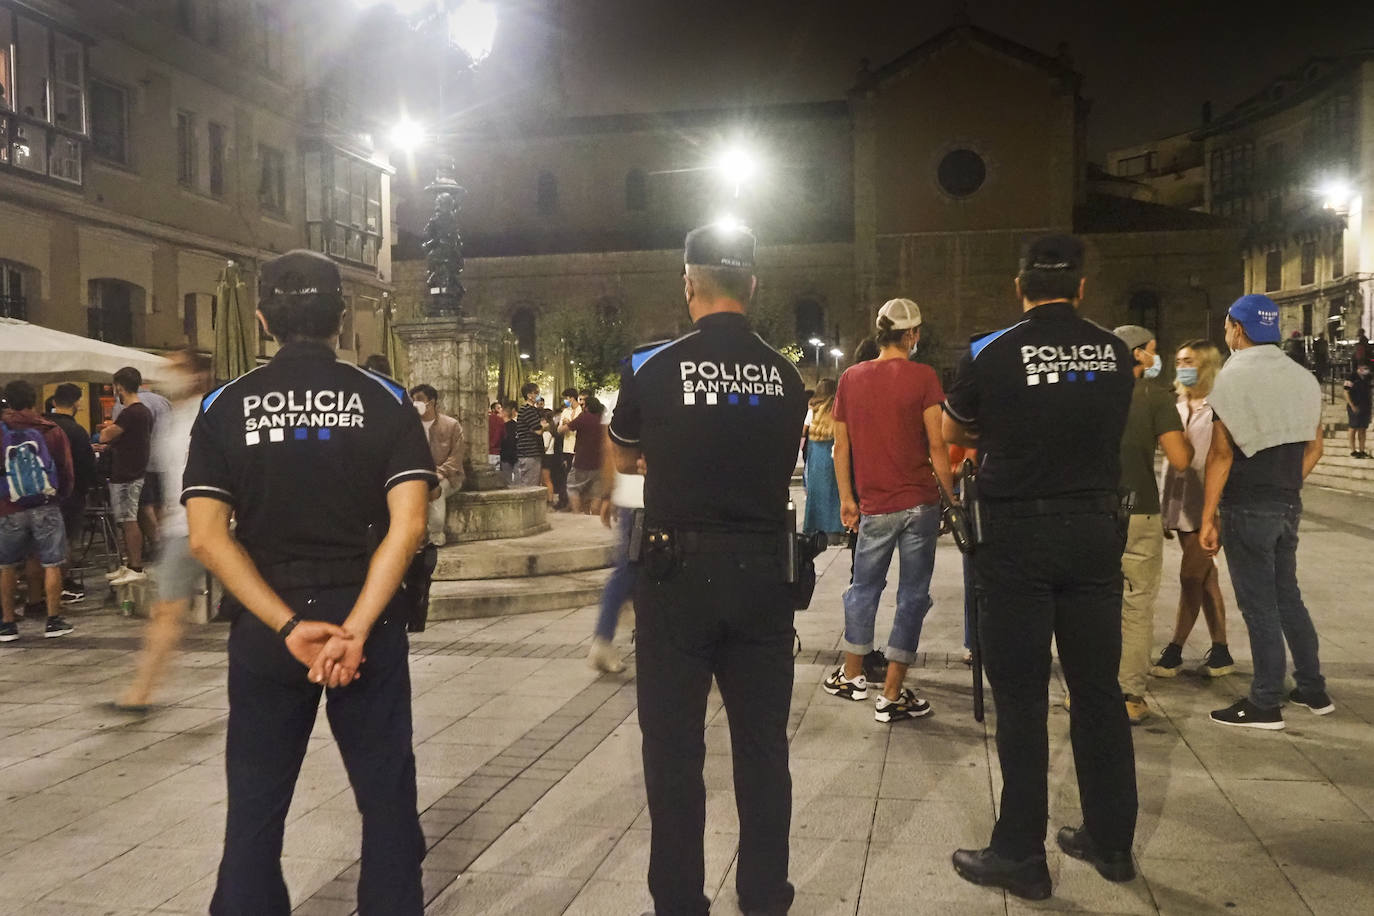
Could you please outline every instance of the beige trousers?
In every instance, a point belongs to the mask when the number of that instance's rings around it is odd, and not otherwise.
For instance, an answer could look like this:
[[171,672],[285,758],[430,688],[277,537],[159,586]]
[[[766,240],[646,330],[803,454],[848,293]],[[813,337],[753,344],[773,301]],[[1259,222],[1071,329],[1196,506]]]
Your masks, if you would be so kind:
[[442,547],[446,542],[445,528],[447,505],[447,499],[453,490],[453,486],[447,478],[441,478],[439,495],[429,502],[427,516],[427,532],[430,542]]
[[1163,554],[1163,532],[1160,515],[1156,514],[1142,515],[1131,515],[1122,565],[1124,581],[1121,622],[1122,644],[1118,679],[1122,692],[1131,695],[1144,695],[1153,639],[1154,606],[1161,582]]

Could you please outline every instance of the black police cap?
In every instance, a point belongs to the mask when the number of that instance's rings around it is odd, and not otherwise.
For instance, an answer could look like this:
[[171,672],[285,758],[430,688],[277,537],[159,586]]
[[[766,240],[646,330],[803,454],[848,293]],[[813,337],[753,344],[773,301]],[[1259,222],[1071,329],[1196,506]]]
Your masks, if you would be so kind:
[[1081,273],[1084,262],[1084,245],[1076,236],[1064,234],[1054,234],[1033,239],[1024,248],[1019,269],[1023,273],[1030,270],[1043,271],[1063,271],[1073,273]]
[[266,262],[261,267],[259,279],[259,298],[263,299],[277,296],[308,295],[338,295],[342,293],[341,274],[336,264],[329,258],[317,252],[297,248]]
[[750,229],[740,224],[722,221],[695,229],[687,235],[685,245],[685,265],[753,270],[755,263],[756,238]]

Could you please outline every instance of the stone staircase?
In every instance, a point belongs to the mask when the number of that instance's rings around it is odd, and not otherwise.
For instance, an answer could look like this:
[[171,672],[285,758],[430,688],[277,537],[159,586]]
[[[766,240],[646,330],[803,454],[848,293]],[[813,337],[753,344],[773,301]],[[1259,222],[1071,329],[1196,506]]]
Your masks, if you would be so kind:
[[582,607],[597,602],[614,561],[615,535],[594,517],[549,513],[550,531],[525,537],[473,542],[441,548],[430,596],[430,621],[509,615]]
[[[1307,483],[1355,493],[1374,495],[1374,459],[1359,459],[1350,457],[1347,417],[1344,402],[1324,403],[1322,417],[1326,435],[1324,439],[1324,455],[1307,479]],[[1374,434],[1366,441],[1366,451],[1374,447]]]

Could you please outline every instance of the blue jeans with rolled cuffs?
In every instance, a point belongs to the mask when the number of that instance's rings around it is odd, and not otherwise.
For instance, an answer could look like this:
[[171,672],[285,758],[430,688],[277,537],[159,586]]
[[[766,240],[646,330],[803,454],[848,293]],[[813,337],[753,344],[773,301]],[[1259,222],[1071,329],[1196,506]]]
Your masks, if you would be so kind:
[[938,504],[919,506],[886,514],[862,516],[859,525],[852,582],[844,594],[845,626],[841,647],[847,652],[862,655],[873,650],[876,614],[894,551],[900,557],[896,614],[885,652],[889,661],[908,665],[914,660],[924,619],[931,605],[930,592],[940,521],[940,512]]
[[1222,507],[1220,515],[1222,541],[1238,605],[1250,635],[1253,669],[1249,699],[1258,707],[1270,709],[1280,706],[1284,698],[1285,640],[1293,661],[1295,682],[1305,693],[1325,690],[1318,654],[1318,636],[1299,589],[1297,575],[1298,529],[1302,508],[1300,503],[1275,502]]

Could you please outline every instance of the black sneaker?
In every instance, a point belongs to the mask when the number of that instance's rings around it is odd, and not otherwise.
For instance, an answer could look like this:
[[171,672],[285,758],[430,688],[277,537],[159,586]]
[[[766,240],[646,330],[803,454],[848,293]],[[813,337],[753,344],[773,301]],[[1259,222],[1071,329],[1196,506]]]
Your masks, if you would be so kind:
[[862,664],[865,676],[869,683],[881,685],[885,682],[888,663],[886,656],[882,651],[874,649],[864,656]]
[[826,692],[843,699],[856,701],[866,699],[868,694],[866,677],[862,674],[852,680],[845,677],[843,662],[824,680],[823,687]]
[[916,696],[910,688],[902,687],[897,700],[889,700],[880,694],[875,705],[875,721],[886,723],[922,717],[931,713],[932,709],[928,702]]
[[81,584],[70,578],[65,578],[63,582],[61,596],[62,603],[70,603],[84,600],[85,596],[84,588]]
[[1203,663],[1199,670],[1201,674],[1212,678],[1228,675],[1234,672],[1236,666],[1227,646],[1214,644],[1205,655]]
[[1072,857],[1092,864],[1103,877],[1110,881],[1121,883],[1133,880],[1136,874],[1129,850],[1122,852],[1104,853],[1099,850],[1084,828],[1062,827],[1057,834],[1057,843],[1065,853]]
[[12,621],[10,622],[0,622],[0,642],[8,642],[17,640],[19,637],[17,622]]
[[44,636],[47,638],[59,637],[67,635],[73,632],[74,628],[60,616],[48,616],[46,621]]
[[1182,667],[1182,647],[1171,642],[1163,649],[1159,658],[1149,670],[1150,675],[1162,678],[1171,678],[1177,676]]
[[1051,879],[1044,855],[1022,860],[1014,860],[1002,857],[989,848],[979,850],[956,849],[952,857],[953,867],[962,879],[978,885],[1002,888],[1019,897],[1034,900],[1044,900],[1051,896],[1052,888]]
[[1256,706],[1247,698],[1242,698],[1229,707],[1211,712],[1210,717],[1211,721],[1224,725],[1271,730],[1282,730],[1286,726],[1279,708],[1265,709]]
[[1323,716],[1335,712],[1335,706],[1328,694],[1324,691],[1317,691],[1304,693],[1299,688],[1295,688],[1288,695],[1289,702],[1309,708],[1316,715]]

